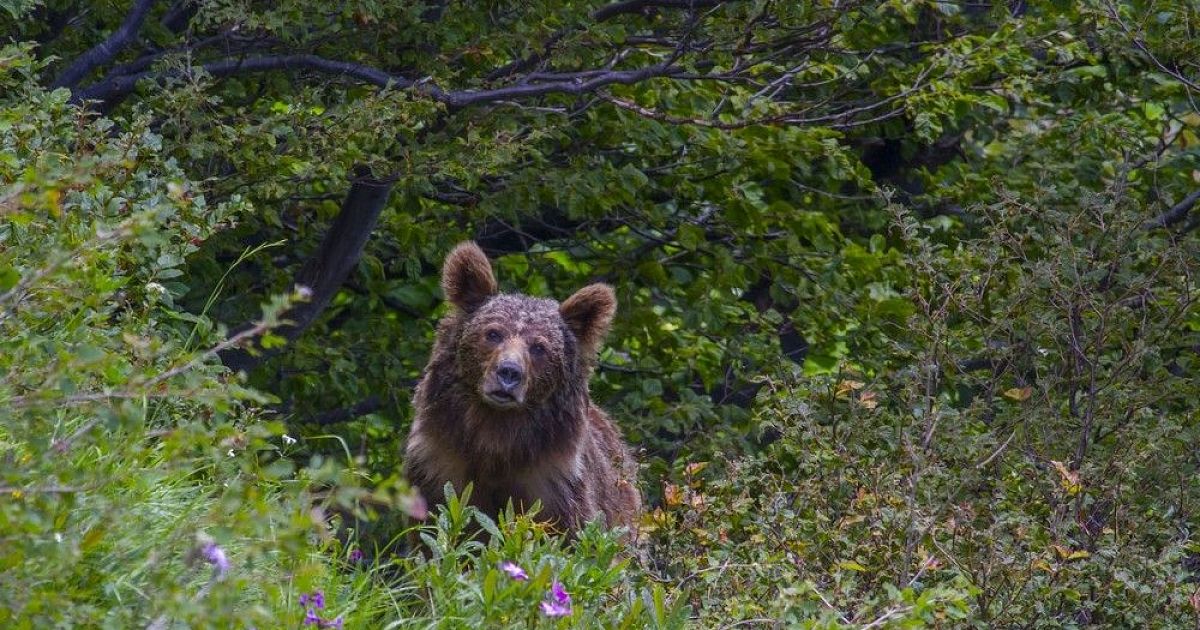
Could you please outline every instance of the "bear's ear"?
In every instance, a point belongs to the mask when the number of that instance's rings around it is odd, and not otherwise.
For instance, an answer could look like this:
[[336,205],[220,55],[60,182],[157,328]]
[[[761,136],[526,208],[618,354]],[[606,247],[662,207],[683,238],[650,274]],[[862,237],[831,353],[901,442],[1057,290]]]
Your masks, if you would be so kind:
[[442,286],[446,299],[459,308],[469,313],[481,306],[490,297],[499,291],[489,262],[483,251],[472,241],[458,244],[446,258],[443,268],[442,279]]
[[597,283],[582,288],[561,304],[560,313],[567,325],[579,342],[581,355],[589,360],[594,357],[610,326],[617,307],[617,301],[614,290],[608,285]]

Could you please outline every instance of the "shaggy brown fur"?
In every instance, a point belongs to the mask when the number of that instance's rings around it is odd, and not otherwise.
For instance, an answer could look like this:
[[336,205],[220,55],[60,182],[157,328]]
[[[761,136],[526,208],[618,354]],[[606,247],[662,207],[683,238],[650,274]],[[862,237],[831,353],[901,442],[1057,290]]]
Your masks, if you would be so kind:
[[563,303],[521,295],[499,294],[488,258],[474,243],[462,243],[449,254],[444,265],[442,282],[445,295],[455,308],[440,322],[432,355],[415,395],[416,416],[406,447],[405,473],[431,503],[443,500],[443,485],[449,481],[459,492],[468,482],[473,484],[471,503],[493,516],[511,500],[518,509],[528,508],[536,499],[543,504],[538,517],[571,531],[600,516],[610,526],[624,526],[633,530],[640,507],[635,465],[612,420],[590,401],[588,382],[597,352],[616,310],[614,290],[600,283],[584,287]]

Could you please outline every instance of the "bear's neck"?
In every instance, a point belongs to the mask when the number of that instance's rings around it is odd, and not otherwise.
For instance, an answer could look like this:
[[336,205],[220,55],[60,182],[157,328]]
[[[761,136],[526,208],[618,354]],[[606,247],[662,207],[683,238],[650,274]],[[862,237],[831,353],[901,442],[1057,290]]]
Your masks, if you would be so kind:
[[467,457],[469,464],[481,474],[497,474],[516,473],[556,461],[573,459],[586,426],[590,400],[587,391],[568,388],[555,394],[537,406],[512,410],[498,409],[481,401],[470,392],[449,392],[437,398],[442,402],[460,401],[461,408],[441,410],[440,424],[448,428],[453,448]]

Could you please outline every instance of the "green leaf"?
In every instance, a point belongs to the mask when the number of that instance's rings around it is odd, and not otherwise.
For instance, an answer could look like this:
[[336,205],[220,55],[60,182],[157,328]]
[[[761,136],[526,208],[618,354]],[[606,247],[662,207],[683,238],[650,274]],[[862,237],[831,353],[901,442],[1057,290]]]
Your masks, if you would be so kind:
[[0,291],[6,291],[10,290],[17,285],[21,278],[20,273],[15,269],[10,266],[0,266]]

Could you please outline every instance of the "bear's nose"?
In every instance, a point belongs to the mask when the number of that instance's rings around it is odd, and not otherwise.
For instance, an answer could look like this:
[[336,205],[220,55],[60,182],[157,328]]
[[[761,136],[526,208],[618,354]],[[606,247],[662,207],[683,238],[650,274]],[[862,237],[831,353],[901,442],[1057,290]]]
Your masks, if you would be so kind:
[[521,384],[523,376],[523,371],[518,363],[511,361],[503,361],[496,367],[496,376],[499,383],[506,391],[511,391]]

